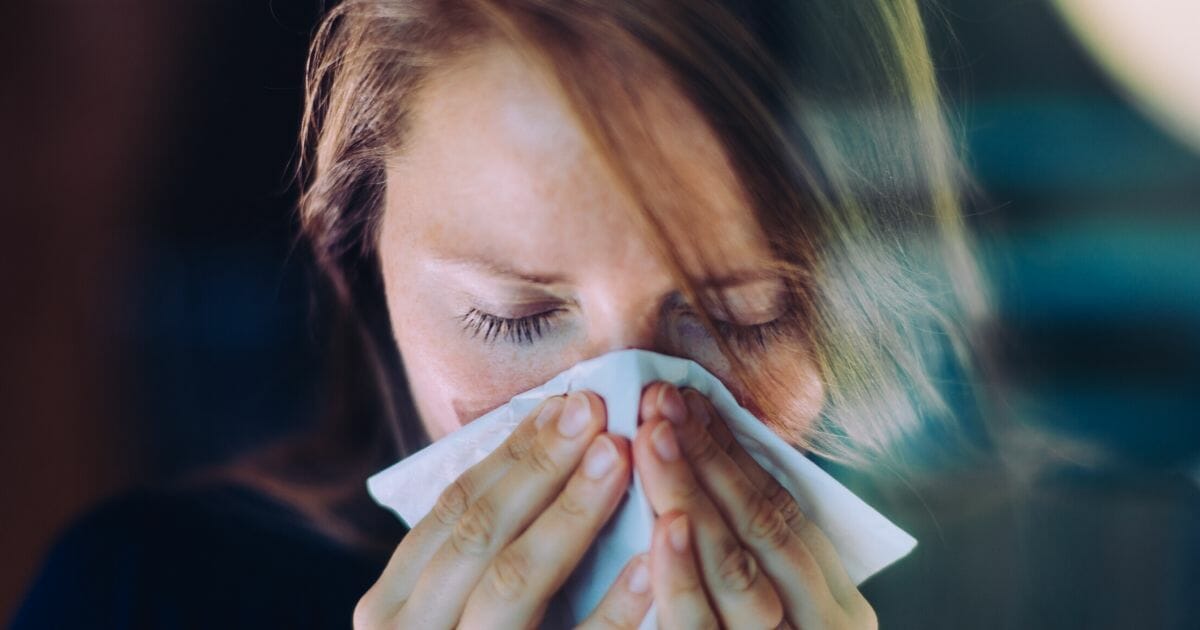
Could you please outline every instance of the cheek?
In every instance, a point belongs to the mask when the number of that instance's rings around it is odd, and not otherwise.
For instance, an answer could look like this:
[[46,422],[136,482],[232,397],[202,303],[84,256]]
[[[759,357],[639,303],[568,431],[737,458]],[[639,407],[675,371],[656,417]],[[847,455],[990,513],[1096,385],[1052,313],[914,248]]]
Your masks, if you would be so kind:
[[804,344],[794,338],[786,341],[779,341],[765,351],[744,352],[740,355],[748,371],[747,377],[752,386],[736,378],[731,363],[714,351],[718,358],[712,361],[693,358],[727,386],[737,401],[781,437],[793,444],[801,444],[810,432],[824,405],[825,389],[820,371]]
[[719,346],[699,321],[691,318],[679,318],[668,327],[670,334],[668,346],[671,354],[690,359],[701,365],[727,385],[731,382],[732,373],[731,364],[720,351]]
[[795,444],[801,443],[811,430],[824,405],[825,389],[818,367],[805,352],[794,351],[775,353],[772,358],[755,365],[752,372],[763,391],[761,409],[754,410],[758,416],[779,435],[789,442]]

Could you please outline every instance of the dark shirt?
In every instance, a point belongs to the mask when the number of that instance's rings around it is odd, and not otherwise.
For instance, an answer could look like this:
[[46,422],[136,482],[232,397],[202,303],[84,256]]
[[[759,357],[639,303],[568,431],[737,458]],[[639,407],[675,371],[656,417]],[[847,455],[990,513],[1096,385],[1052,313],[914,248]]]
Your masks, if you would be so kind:
[[[73,524],[51,550],[40,575],[15,619],[14,630],[31,628],[162,629],[207,628],[350,628],[352,611],[358,599],[380,575],[388,556],[371,557],[356,553],[318,532],[295,510],[246,486],[226,484],[186,489],[142,489],[106,501]],[[924,543],[911,555],[871,579],[863,589],[876,608],[884,627],[928,627],[930,607],[938,608],[938,593],[914,597],[920,590],[946,588],[945,578],[928,556],[942,545]],[[1013,627],[1002,623],[987,627]]]
[[350,550],[310,527],[298,512],[247,487],[229,484],[182,490],[139,490],[108,501],[73,524],[52,549],[41,572],[14,620],[14,630],[32,628],[161,629],[206,628],[348,628],[356,601],[380,575],[388,556],[371,557]]
[[[869,579],[860,588],[877,613],[881,628],[1200,628],[1200,497],[1194,483],[1157,477],[1138,481],[1065,475],[1048,479],[1017,501],[968,506],[968,499],[993,487],[978,480],[963,480],[971,492],[931,494],[911,502],[889,501],[860,486],[852,488],[921,541],[913,553]],[[367,555],[352,551],[315,530],[298,512],[251,489],[229,484],[183,490],[140,490],[106,502],[77,521],[55,545],[14,622],[14,630],[33,628],[162,629],[203,628],[347,628],[357,599],[376,581],[390,554]]]

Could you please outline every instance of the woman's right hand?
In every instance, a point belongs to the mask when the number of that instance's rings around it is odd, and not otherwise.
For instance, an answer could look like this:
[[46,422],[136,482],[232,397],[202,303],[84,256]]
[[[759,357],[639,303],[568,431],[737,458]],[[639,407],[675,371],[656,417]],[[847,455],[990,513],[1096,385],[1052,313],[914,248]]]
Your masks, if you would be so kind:
[[[604,402],[594,393],[580,391],[547,399],[525,419],[503,444],[444,491],[432,511],[405,536],[377,581],[360,600],[354,612],[354,627],[361,630],[379,628],[526,627],[538,625],[553,594],[560,588],[617,505],[629,483],[631,471],[628,441],[602,431],[606,424]],[[584,626],[635,628],[649,608],[651,597],[646,557],[634,557]]]

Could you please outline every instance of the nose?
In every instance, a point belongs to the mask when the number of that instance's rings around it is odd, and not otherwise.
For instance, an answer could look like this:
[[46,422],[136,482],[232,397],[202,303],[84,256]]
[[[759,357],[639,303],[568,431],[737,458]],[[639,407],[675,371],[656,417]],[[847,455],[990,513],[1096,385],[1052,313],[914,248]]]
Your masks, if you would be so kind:
[[669,330],[664,318],[661,303],[644,300],[623,300],[611,302],[606,308],[596,308],[588,321],[588,338],[581,359],[591,358],[612,351],[626,349],[643,349],[668,354],[672,353]]

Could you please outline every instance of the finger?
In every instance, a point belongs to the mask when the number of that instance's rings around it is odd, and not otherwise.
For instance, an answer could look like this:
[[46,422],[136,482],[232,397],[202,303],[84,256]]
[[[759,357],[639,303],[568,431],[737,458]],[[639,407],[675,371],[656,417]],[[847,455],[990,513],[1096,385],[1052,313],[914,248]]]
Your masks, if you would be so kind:
[[396,612],[407,598],[422,570],[438,549],[442,546],[469,505],[473,503],[531,449],[540,426],[557,418],[565,403],[565,396],[554,396],[543,401],[522,420],[502,445],[464,473],[443,491],[429,514],[413,526],[400,542],[378,580],[364,596],[362,605],[388,617]]
[[833,544],[815,523],[808,518],[792,495],[753,458],[736,440],[715,406],[701,394],[698,401],[704,403],[695,410],[708,415],[708,421],[699,420],[709,428],[707,433],[717,445],[738,467],[750,482],[779,512],[791,531],[798,535],[819,565],[835,598],[844,603],[858,592],[856,587],[846,572]]
[[[646,495],[657,513],[662,514],[674,511],[686,512],[695,531],[700,569],[718,614],[726,625],[745,627],[749,623],[760,623],[773,628],[782,618],[782,605],[769,579],[759,570],[757,561],[728,527],[723,517],[696,478],[688,461],[683,458],[675,436],[674,423],[663,419],[661,413],[656,413],[656,417],[640,427],[635,442],[635,460]],[[677,405],[687,415],[683,400],[673,386],[665,385],[667,389],[663,398],[666,405]]]
[[620,630],[638,628],[645,617],[653,600],[651,586],[649,554],[639,554],[629,561],[604,597],[584,621],[578,626],[579,630]]
[[496,554],[532,522],[557,495],[582,458],[588,445],[606,423],[603,401],[594,393],[578,391],[571,393],[557,419],[541,427],[528,451],[497,481],[467,508],[444,543],[435,553],[420,575],[400,620],[405,627],[446,627],[454,624],[460,615],[467,598]]
[[731,528],[761,563],[763,570],[770,578],[783,601],[789,617],[809,628],[827,613],[834,613],[841,607],[829,575],[801,537],[791,530],[780,511],[747,477],[704,428],[705,423],[722,422],[710,416],[702,393],[687,389],[683,394],[689,413],[678,432],[681,451],[692,466],[693,471]]
[[[685,628],[719,628],[718,618],[706,594],[701,573],[697,567],[690,523],[687,514],[674,513],[658,518],[652,539],[651,554],[652,582],[659,627],[664,629]],[[740,627],[726,623],[727,627]]]
[[461,627],[530,627],[539,621],[545,604],[560,587],[582,557],[600,528],[613,512],[631,481],[627,442],[619,437],[602,434],[594,439],[583,460],[562,491],[549,506],[520,536],[497,554],[468,600],[460,620]]

